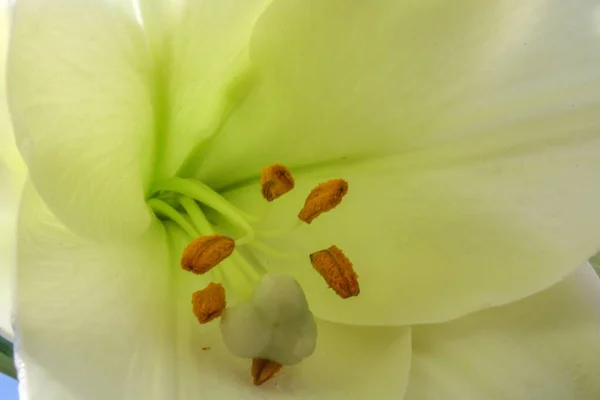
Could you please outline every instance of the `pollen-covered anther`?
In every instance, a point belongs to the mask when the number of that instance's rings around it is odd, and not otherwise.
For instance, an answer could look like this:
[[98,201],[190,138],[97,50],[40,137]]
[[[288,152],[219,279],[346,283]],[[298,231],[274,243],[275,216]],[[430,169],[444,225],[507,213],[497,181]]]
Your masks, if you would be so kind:
[[299,219],[309,224],[320,215],[333,209],[340,204],[343,198],[348,193],[348,183],[342,179],[334,179],[327,182],[321,183],[311,191],[306,200],[304,206],[298,215]]
[[357,296],[360,292],[358,280],[358,276],[355,271],[351,262],[337,246],[332,246],[327,249],[315,252],[310,255],[311,264],[318,273],[324,278],[326,282],[340,297],[345,299],[353,296]]
[[265,359],[256,358],[252,360],[251,374],[255,385],[261,385],[273,377],[282,368],[282,364],[281,364]]
[[294,180],[289,170],[285,166],[278,164],[274,164],[262,169],[261,174],[261,182],[260,180],[262,194],[265,199],[270,202],[278,198],[293,189],[295,185]]
[[229,256],[230,256],[235,248],[235,240],[221,235],[211,235],[209,236],[201,236],[190,242],[183,252],[181,260],[181,267],[185,270],[190,271],[196,274],[203,274],[207,272]]
[[192,299],[193,311],[201,325],[207,323],[218,317],[220,317],[226,306],[225,290],[221,284],[211,282],[207,287],[192,294]]

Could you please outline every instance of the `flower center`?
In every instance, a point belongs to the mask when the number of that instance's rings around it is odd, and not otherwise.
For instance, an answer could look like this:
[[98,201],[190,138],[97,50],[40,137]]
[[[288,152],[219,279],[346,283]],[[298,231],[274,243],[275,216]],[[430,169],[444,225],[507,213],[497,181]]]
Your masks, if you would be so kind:
[[[316,324],[300,285],[291,277],[279,274],[271,274],[252,257],[247,259],[238,249],[245,247],[282,260],[303,256],[342,299],[359,295],[358,277],[351,262],[336,245],[307,254],[294,255],[277,250],[260,241],[258,237],[282,235],[290,231],[257,232],[253,225],[261,220],[237,208],[218,193],[198,180],[175,177],[156,183],[148,204],[158,218],[172,221],[191,238],[181,257],[181,267],[186,271],[207,276],[212,283],[192,295],[193,312],[200,323],[205,324],[221,316],[221,333],[225,344],[234,355],[254,360],[251,370],[255,384],[261,384],[272,377],[284,365],[294,365],[313,353],[316,343]],[[291,229],[304,223],[309,224],[321,215],[334,209],[348,192],[348,183],[341,179],[334,179],[320,184],[311,191],[297,217],[297,223]],[[260,192],[266,201],[272,202],[294,189],[295,183],[290,171],[282,165],[275,164],[261,170]],[[220,223],[218,233],[207,217],[209,210],[217,212]],[[227,308],[226,294],[243,301]]]

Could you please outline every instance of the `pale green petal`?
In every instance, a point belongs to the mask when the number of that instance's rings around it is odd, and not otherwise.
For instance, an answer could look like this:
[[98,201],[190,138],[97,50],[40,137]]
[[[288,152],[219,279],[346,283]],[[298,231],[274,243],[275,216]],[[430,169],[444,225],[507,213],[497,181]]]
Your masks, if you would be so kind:
[[270,0],[247,0],[242,2],[233,0],[183,1],[171,0],[167,3],[151,0],[141,2],[146,25],[157,44],[160,56],[159,67],[162,74],[162,111],[164,136],[161,145],[164,150],[160,173],[170,177],[186,162],[188,170],[201,161],[202,155],[194,151],[197,145],[219,129],[221,122],[243,98],[253,80],[249,70],[248,52],[250,36],[254,23]]
[[482,399],[491,400],[501,399],[522,400],[540,399],[547,400],[563,400],[567,399],[592,400],[600,398],[600,381],[597,376],[600,366],[600,280],[587,264],[564,281],[544,292],[510,305],[485,311],[448,323],[413,328],[413,356],[408,393],[404,400],[478,400]]
[[102,400],[139,398],[157,400],[172,399],[174,391],[173,326],[171,309],[170,278],[171,272],[164,229],[156,223],[139,239],[128,244],[99,244],[79,237],[70,232],[55,218],[29,184],[25,191],[19,224],[18,245],[18,289],[16,303],[17,352],[19,359],[19,376],[22,388],[27,394],[24,398],[33,400],[68,399]]
[[169,31],[176,27],[181,17],[186,0],[135,0],[136,12],[136,16],[143,24],[145,34],[151,46],[154,55],[159,65],[163,62],[166,55],[164,52],[168,50],[170,39]]
[[[177,360],[179,371],[178,400],[202,398],[213,399],[267,400],[271,399],[348,400],[369,398],[380,399],[400,399],[405,391],[410,363],[410,329],[405,327],[359,327],[337,324],[324,321],[317,321],[318,338],[315,352],[296,366],[286,367],[271,381],[258,388],[253,386],[250,371],[251,361],[231,355],[223,343],[219,329],[219,320],[201,326],[192,312],[191,299],[192,293],[204,287],[207,282],[206,278],[193,275],[177,266],[174,274],[177,315]],[[182,249],[186,242],[185,237],[171,228],[171,239],[175,238],[174,249]],[[227,292],[228,302],[231,293]],[[177,250],[173,253],[177,258]]]
[[[445,321],[477,310],[514,301],[554,284],[596,252],[600,239],[600,190],[597,183],[600,171],[600,59],[596,50],[598,38],[591,16],[595,2],[557,2],[553,3],[461,1],[457,2],[381,2],[379,8],[363,3],[345,7],[336,2],[276,2],[258,25],[253,51],[258,65],[265,69],[262,82],[218,139],[200,174],[208,183],[230,189],[227,197],[241,208],[253,212],[254,204],[262,202],[256,177],[261,167],[274,161],[289,165],[298,187],[276,202],[266,225],[291,225],[311,187],[330,178],[346,178],[350,190],[340,207],[315,221],[310,230],[302,229],[271,245],[306,256],[295,261],[260,258],[271,271],[290,271],[302,284],[315,315],[332,321],[363,324],[407,324]],[[356,299],[339,300],[311,268],[307,254],[334,244],[342,248],[354,263],[360,277],[361,293]]]
[[[192,316],[181,322],[180,338],[179,365],[185,373],[180,378],[180,399],[193,399],[200,396],[210,399],[268,400],[273,399],[332,400],[356,400],[368,398],[381,399],[401,399],[405,392],[410,365],[410,328],[358,327],[318,321],[317,326],[319,334],[317,348],[314,354],[297,365],[283,368],[273,380],[258,388],[253,386],[250,371],[251,361],[233,356],[222,344],[217,324],[200,327]],[[186,315],[192,312],[186,309]]]
[[19,0],[16,9],[9,61],[9,100],[18,145],[29,168],[33,182],[51,209],[67,226],[84,235],[104,239],[139,234],[150,225],[150,215],[144,203],[144,197],[152,171],[154,144],[154,122],[148,50],[140,27],[126,10],[129,1]]
[[255,176],[265,164],[278,162],[291,166],[345,161],[406,152],[456,139],[494,134],[501,125],[532,122],[557,114],[587,117],[571,128],[574,132],[594,122],[592,106],[597,106],[599,58],[597,54],[598,28],[593,17],[597,4],[592,0],[564,2],[510,0],[501,2],[421,0],[398,1],[378,0],[369,2],[340,0],[318,1],[287,0],[273,2],[260,19],[254,32],[250,54],[259,83],[221,131],[198,175],[209,183],[221,187]]
[[[0,335],[12,339],[13,332],[11,324],[13,273],[16,246],[14,242],[15,238],[18,203],[22,186],[25,176],[25,169],[14,142],[6,100],[5,80],[0,81],[0,233]],[[0,1],[0,76],[4,76],[6,55],[8,44],[9,22],[9,13],[10,9],[7,3]]]

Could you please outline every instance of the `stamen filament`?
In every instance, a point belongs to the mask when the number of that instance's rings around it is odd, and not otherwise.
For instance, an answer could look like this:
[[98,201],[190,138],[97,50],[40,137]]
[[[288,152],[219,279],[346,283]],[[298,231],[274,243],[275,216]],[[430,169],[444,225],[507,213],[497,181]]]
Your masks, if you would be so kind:
[[253,240],[254,239],[248,236],[245,236],[241,238],[235,240],[236,246],[242,246],[251,243]]
[[[179,199],[180,204],[183,206],[195,227],[198,231],[204,234],[214,234],[215,232],[210,223],[198,205],[198,203],[190,198],[182,195]],[[253,237],[249,236],[245,236],[235,240],[236,246],[241,246],[252,242]]]
[[154,191],[169,191],[176,192],[194,199],[210,207],[219,212],[231,222],[236,225],[246,233],[251,241],[254,237],[254,231],[248,220],[257,220],[257,218],[249,215],[233,206],[225,199],[207,186],[198,181],[175,177],[170,179],[157,182],[154,187]]
[[220,212],[224,215],[233,217],[235,214],[236,220],[243,219],[247,225],[247,221],[258,222],[260,219],[241,210],[230,203],[222,196],[203,183],[194,179],[187,179],[175,177],[155,183],[153,188],[155,192],[162,191],[170,191],[179,193],[191,197],[208,206]]
[[148,200],[147,203],[150,207],[155,213],[160,214],[170,219],[183,229],[191,238],[195,238],[201,236],[192,225],[179,213],[171,206],[167,203],[159,199],[154,198]]
[[254,248],[257,250],[262,252],[267,255],[277,258],[286,260],[290,260],[304,258],[307,256],[304,254],[300,254],[296,255],[283,252],[273,248],[261,242],[254,240],[249,246]]
[[207,235],[211,235],[216,233],[197,203],[189,197],[184,196],[180,196],[179,201],[182,206],[185,210],[197,230],[201,233]]
[[223,273],[220,270],[220,266],[218,266],[212,270],[214,280],[218,283],[226,283],[226,280]]
[[249,263],[238,251],[234,251],[231,257],[232,261],[237,264],[241,264],[243,271],[252,271],[253,273],[251,277],[252,281],[258,281],[262,276],[268,272],[262,266],[258,267],[253,263]]
[[257,235],[267,238],[275,237],[279,237],[287,234],[299,227],[303,225],[304,225],[303,221],[297,219],[291,227],[283,229],[261,230],[256,230]]
[[253,285],[247,285],[248,280],[252,284],[257,283],[248,274],[244,272],[240,274],[236,264],[232,258],[233,254],[221,264],[221,273],[222,273],[225,286],[232,289],[233,292],[243,297],[247,297],[251,294]]

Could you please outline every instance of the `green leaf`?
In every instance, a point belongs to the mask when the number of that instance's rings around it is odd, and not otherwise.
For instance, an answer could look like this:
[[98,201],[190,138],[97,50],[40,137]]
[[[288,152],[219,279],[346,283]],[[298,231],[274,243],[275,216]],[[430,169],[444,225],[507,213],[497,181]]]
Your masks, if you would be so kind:
[[14,363],[13,351],[13,347],[11,343],[7,340],[1,337],[0,338],[0,373],[12,377],[16,379],[17,377],[16,369]]

